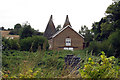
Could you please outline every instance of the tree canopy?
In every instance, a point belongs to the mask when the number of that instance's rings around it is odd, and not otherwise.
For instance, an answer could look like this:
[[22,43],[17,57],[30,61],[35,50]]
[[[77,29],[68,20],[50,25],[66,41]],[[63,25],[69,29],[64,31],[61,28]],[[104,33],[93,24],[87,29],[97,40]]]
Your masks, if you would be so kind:
[[[106,51],[106,53],[110,52],[109,53],[108,55],[112,53],[112,55],[120,56],[120,47],[117,45],[120,45],[120,40],[118,36],[120,35],[120,0],[119,2],[115,2],[110,5],[107,9],[105,13],[106,13],[106,16],[102,18],[101,19],[99,22],[95,22],[93,23],[91,31],[95,34],[93,36],[94,44],[93,41],[89,47],[94,46],[92,45],[100,46],[98,47],[97,47],[93,49],[92,48],[93,52],[96,48],[99,48],[99,51],[98,52],[102,50],[105,51]],[[98,45],[99,44],[101,45]]]

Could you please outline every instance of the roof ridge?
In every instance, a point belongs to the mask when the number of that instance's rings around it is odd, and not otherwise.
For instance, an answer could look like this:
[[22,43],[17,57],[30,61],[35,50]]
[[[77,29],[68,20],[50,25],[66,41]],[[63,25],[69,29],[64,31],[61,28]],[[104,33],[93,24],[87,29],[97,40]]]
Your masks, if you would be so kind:
[[79,35],[83,38],[85,37],[75,31],[70,25],[66,25],[68,26],[64,27],[59,31],[52,36],[52,38],[56,37],[56,36],[68,27],[69,27]]

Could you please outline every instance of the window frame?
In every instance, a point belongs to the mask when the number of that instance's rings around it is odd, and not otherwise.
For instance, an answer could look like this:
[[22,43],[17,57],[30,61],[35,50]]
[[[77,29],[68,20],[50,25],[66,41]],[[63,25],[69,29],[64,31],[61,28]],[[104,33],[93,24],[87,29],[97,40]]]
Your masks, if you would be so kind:
[[71,46],[71,38],[66,38],[65,41],[65,45],[67,46]]

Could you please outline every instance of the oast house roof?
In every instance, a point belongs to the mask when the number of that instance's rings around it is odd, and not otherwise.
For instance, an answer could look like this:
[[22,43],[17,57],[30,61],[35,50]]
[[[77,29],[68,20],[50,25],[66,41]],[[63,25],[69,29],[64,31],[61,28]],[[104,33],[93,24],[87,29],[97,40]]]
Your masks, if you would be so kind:
[[66,19],[64,24],[63,27],[63,28],[67,26],[68,25],[72,26],[71,25],[68,17],[68,15],[66,15]]
[[56,33],[56,31],[52,18],[52,14],[48,23],[44,33],[43,36],[46,37],[48,38],[46,39],[50,39],[51,36]]
[[72,27],[69,20],[68,15],[67,14],[66,19],[62,29],[58,31],[56,31],[52,18],[52,14],[45,30],[44,35],[43,33],[44,37],[47,37],[47,39],[50,39],[55,37],[61,33],[63,31],[68,28],[69,28],[75,32],[77,34],[83,38],[84,38],[82,35],[77,33]]

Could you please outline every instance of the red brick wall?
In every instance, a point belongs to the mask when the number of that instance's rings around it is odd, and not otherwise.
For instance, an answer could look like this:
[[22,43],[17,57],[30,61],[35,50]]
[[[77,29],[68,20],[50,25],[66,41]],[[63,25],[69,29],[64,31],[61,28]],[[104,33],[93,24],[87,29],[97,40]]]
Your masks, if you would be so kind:
[[54,50],[63,50],[63,49],[65,45],[65,40],[67,37],[71,38],[71,47],[74,47],[74,50],[84,49],[83,48],[84,39],[82,37],[69,27],[68,27],[60,33],[55,37],[52,39],[51,38],[52,41],[49,40],[50,46],[51,44],[51,49]]

